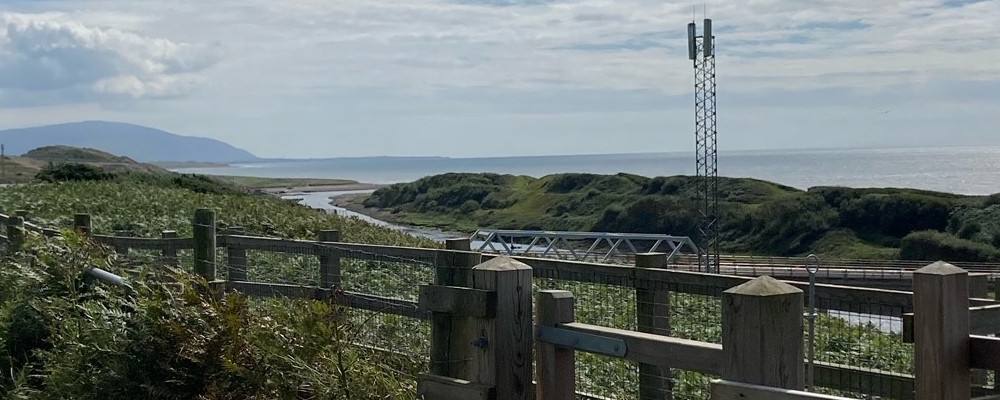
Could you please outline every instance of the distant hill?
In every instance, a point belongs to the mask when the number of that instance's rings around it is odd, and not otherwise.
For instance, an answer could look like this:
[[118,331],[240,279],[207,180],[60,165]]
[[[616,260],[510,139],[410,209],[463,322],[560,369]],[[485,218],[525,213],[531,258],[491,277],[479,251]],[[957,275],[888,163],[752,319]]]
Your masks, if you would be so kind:
[[124,172],[168,173],[168,171],[155,165],[137,162],[127,157],[116,156],[96,149],[69,147],[71,146],[47,146],[28,151],[24,155],[17,157],[8,156],[4,157],[0,174],[0,183],[21,183],[30,182],[47,164],[80,163],[98,167],[107,172],[117,173]]
[[122,157],[98,150],[87,148],[80,148],[68,146],[47,146],[31,150],[23,154],[22,157],[29,158],[40,161],[59,163],[82,163],[93,162],[97,163],[136,162],[126,157]]
[[0,142],[5,145],[7,154],[22,154],[39,147],[59,145],[96,149],[106,152],[121,155],[141,162],[164,161],[228,162],[257,160],[256,156],[246,151],[214,139],[178,135],[153,128],[124,123],[100,121],[87,121],[83,122],[4,130],[0,131]]

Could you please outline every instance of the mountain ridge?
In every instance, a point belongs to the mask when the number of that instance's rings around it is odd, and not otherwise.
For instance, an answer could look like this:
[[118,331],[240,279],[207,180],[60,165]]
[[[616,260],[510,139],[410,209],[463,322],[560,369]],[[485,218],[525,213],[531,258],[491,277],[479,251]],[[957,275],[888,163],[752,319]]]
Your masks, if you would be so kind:
[[48,146],[68,146],[95,149],[130,158],[140,162],[170,161],[217,162],[257,161],[259,158],[247,151],[215,139],[180,135],[151,127],[128,123],[104,121],[83,121],[23,128],[0,130],[0,143],[4,144],[8,154],[23,154],[33,149]]

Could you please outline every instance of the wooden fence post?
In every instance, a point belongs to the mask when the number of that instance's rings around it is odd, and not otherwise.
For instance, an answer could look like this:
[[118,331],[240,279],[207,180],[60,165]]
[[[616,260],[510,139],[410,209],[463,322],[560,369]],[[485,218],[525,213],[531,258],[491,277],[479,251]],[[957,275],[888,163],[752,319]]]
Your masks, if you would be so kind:
[[28,221],[28,212],[27,210],[19,209],[20,210],[15,210],[13,215],[19,217],[21,217],[24,221]]
[[914,325],[914,364],[916,400],[952,400],[971,399],[970,388],[971,382],[969,360],[969,291],[968,272],[951,264],[939,261],[914,271],[913,278]]
[[471,243],[470,239],[466,238],[454,238],[450,239],[445,239],[445,249],[452,250],[471,251]]
[[[342,287],[342,278],[340,260],[340,255],[322,255],[319,257],[320,263],[320,287],[325,288]],[[324,230],[319,232],[318,237],[318,241],[323,242],[341,242],[341,233],[336,230]]]
[[721,377],[725,380],[779,388],[804,390],[803,311],[803,293],[800,289],[767,276],[763,276],[724,291],[722,295],[722,342],[724,354]]
[[[670,310],[670,291],[650,288],[636,288],[636,300],[637,330],[641,332],[669,336],[670,332],[669,314]],[[670,399],[672,385],[670,368],[663,366],[639,363],[639,400],[663,400]],[[667,263],[667,253],[642,253],[635,255],[635,268],[663,268]]]
[[73,221],[74,231],[75,231],[85,236],[90,237],[92,234],[92,225],[91,218],[90,214],[82,213],[78,213],[74,215],[74,223]]
[[[168,265],[174,266],[178,266],[177,248],[165,248],[161,251],[161,257],[164,263]],[[169,239],[178,238],[177,232],[172,230],[165,230],[161,232],[161,237],[165,239]]]
[[[538,400],[574,400],[576,396],[575,389],[575,350],[563,348],[551,344],[536,341],[537,390],[536,395]],[[544,290],[539,292],[537,296],[538,314],[537,322],[539,326],[554,327],[561,323],[575,322],[575,300],[571,292],[556,290]]]
[[113,240],[115,252],[120,255],[128,255],[129,247],[123,243],[123,241],[117,239],[131,236],[130,232],[126,230],[115,230],[114,235],[115,239]]
[[9,243],[8,248],[13,252],[20,250],[24,243],[25,238],[24,221],[23,217],[17,216],[12,216],[8,218],[7,229],[7,235]]
[[532,368],[533,354],[532,285],[532,270],[530,266],[507,257],[496,257],[473,268],[473,288],[496,292],[496,309],[493,317],[476,318],[471,331],[475,337],[470,368],[470,381],[494,387],[496,399],[515,400],[531,400],[534,393]]
[[[247,250],[239,244],[234,244],[230,242],[226,242],[227,252],[227,281],[247,281],[248,276],[247,269]],[[242,235],[246,232],[242,226],[233,226],[226,229],[226,234],[237,235]]]
[[[460,355],[469,353],[469,344],[452,339],[460,336],[464,333],[465,319],[446,313],[432,313],[430,368],[431,373],[437,375],[456,378],[468,378],[468,369],[465,365],[468,358]],[[472,287],[471,269],[481,262],[481,253],[475,252],[446,250],[437,252],[434,284],[438,285]]]
[[215,280],[216,274],[216,214],[214,210],[210,209],[196,209],[193,222],[194,246],[194,268],[196,273],[209,282]]
[[462,253],[453,252],[451,261],[443,260],[444,264],[439,263],[438,265],[445,265],[450,267],[451,281],[453,286],[472,287],[472,268],[480,263],[482,258],[482,254],[478,252],[474,252],[470,251],[469,239],[446,239],[445,244],[445,250],[461,251]]

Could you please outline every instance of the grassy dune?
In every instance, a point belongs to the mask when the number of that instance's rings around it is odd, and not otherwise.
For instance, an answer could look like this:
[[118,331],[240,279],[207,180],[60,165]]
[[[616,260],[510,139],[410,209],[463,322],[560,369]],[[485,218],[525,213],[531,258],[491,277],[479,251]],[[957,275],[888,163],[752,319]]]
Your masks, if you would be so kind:
[[[789,256],[816,253],[827,257],[893,259],[949,259],[955,261],[995,261],[1000,259],[1000,195],[981,197],[908,189],[857,189],[838,187],[815,187],[805,191],[761,180],[720,178],[720,198],[721,244],[728,253]],[[537,179],[523,176],[488,174],[446,174],[382,188],[363,201],[363,206],[388,211],[397,222],[468,231],[481,227],[491,228],[665,233],[697,237],[700,220],[697,179],[686,176],[648,178],[632,175],[556,174]]]

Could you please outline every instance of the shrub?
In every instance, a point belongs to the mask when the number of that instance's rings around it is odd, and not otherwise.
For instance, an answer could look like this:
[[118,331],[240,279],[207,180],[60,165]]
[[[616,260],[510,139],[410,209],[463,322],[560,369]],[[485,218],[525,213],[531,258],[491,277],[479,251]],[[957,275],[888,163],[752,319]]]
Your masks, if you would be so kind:
[[573,174],[562,174],[554,176],[547,182],[546,191],[550,193],[568,193],[582,188],[588,185],[600,175],[590,174],[571,173]]
[[606,208],[601,217],[591,230],[595,231],[670,234],[684,236],[693,236],[697,234],[700,221],[696,203],[677,199],[657,196],[642,196],[635,201],[627,205],[614,204]]
[[459,211],[464,214],[470,214],[480,209],[480,204],[476,201],[471,199],[464,202],[460,207]]
[[1000,204],[1000,193],[996,193],[988,196],[983,200],[983,208],[987,207]]
[[867,230],[879,232],[889,235],[901,237],[913,231],[924,230],[944,230],[948,225],[949,215],[952,207],[948,200],[928,195],[903,193],[901,194],[867,194],[855,199],[843,201],[840,206],[840,226],[859,230]]
[[246,194],[246,192],[231,184],[225,183],[208,176],[192,174],[158,173],[129,172],[116,175],[116,179],[125,182],[133,182],[166,188],[173,188],[186,189],[196,193],[207,194]]
[[902,238],[900,248],[900,259],[931,261],[937,260],[952,261],[969,261],[973,262],[994,261],[998,259],[1000,251],[987,244],[966,240],[944,232],[925,230],[911,233]]
[[826,205],[821,197],[809,194],[780,197],[766,202],[750,214],[750,225],[745,244],[747,250],[757,253],[774,254],[786,256],[793,255],[806,251],[809,245],[830,229],[836,219],[836,213]]
[[113,179],[114,175],[105,172],[101,169],[92,165],[75,163],[64,163],[56,164],[50,163],[36,174],[36,179],[46,182],[81,181],[96,181]]
[[964,225],[957,231],[957,235],[959,238],[971,240],[975,235],[979,234],[982,230],[981,225],[975,222],[971,222]]

